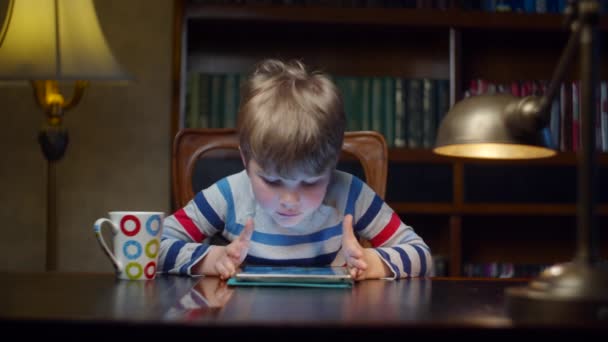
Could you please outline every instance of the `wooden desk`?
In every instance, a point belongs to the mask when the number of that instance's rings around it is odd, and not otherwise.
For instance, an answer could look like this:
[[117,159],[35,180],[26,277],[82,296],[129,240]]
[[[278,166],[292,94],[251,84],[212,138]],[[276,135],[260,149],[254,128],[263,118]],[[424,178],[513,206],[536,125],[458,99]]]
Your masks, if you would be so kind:
[[162,276],[153,281],[120,281],[110,274],[43,273],[0,273],[0,328],[3,333],[14,332],[21,338],[30,335],[49,337],[154,337],[165,335],[173,339],[191,337],[205,338],[246,338],[250,341],[259,336],[288,338],[295,337],[342,340],[349,338],[412,338],[417,335],[423,338],[489,338],[526,336],[543,337],[576,337],[579,341],[581,336],[596,335],[608,336],[608,324],[596,325],[546,324],[542,325],[516,324],[506,316],[504,306],[504,287],[521,285],[526,282],[505,280],[455,279],[417,279],[393,281],[378,280],[359,282],[351,289],[228,287],[216,278],[191,278],[172,276]]

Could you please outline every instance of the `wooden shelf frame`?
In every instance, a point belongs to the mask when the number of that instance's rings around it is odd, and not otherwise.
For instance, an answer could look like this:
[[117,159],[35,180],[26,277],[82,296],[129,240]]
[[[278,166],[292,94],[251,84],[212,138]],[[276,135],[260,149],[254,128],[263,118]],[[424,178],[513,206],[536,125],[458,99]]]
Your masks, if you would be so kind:
[[[370,30],[378,32],[396,31],[414,42],[393,55],[388,64],[394,63],[410,52],[414,54],[411,59],[430,57],[431,63],[416,65],[413,69],[401,66],[382,65],[382,71],[392,70],[396,76],[425,77],[444,77],[450,80],[450,103],[454,104],[462,95],[468,81],[481,76],[503,81],[515,74],[516,79],[523,75],[538,79],[539,75],[549,77],[559,54],[566,42],[567,29],[562,26],[563,16],[556,14],[491,13],[478,11],[378,8],[342,8],[259,5],[186,5],[186,0],[175,0],[173,101],[171,132],[173,137],[180,128],[180,117],[183,106],[182,94],[185,83],[183,79],[188,63],[187,37],[188,21],[212,30],[224,24],[235,27],[235,36],[241,28],[271,27],[282,25],[303,30],[313,30],[317,34],[325,30]],[[466,164],[510,165],[577,166],[577,155],[572,152],[561,152],[552,158],[528,161],[500,161],[455,159],[439,156],[426,149],[390,148],[389,161],[395,163],[447,164],[452,168],[453,182],[453,199],[449,202],[397,202],[389,203],[398,213],[437,216],[447,219],[444,233],[448,240],[449,276],[462,276],[463,250],[466,218],[470,216],[489,216],[506,217],[529,216],[572,218],[576,216],[576,204],[522,203],[464,203],[464,170]],[[511,62],[517,64],[528,54],[536,52],[535,47],[526,46],[520,56],[488,53],[475,45],[477,39],[490,43],[494,36],[505,40],[511,33],[552,37],[549,42],[540,42],[544,53],[517,73],[505,68],[486,74],[496,64]],[[231,50],[202,56],[208,59],[226,57],[230,61],[204,64],[202,69],[240,68],[258,56],[254,51],[255,46],[243,47],[244,62],[231,60],[235,52]],[[416,39],[437,40],[423,52],[408,51],[417,44]],[[372,75],[375,66],[362,63],[356,72],[361,75]],[[597,211],[603,220],[608,216],[608,204],[600,204]],[[599,165],[608,166],[608,153],[599,153],[598,158]],[[608,18],[604,15],[600,20],[600,31],[608,31]],[[357,62],[344,68],[349,71]],[[384,46],[377,53],[385,53]],[[554,59],[543,60],[547,55]],[[340,73],[343,69],[330,70]],[[326,65],[327,59],[320,62]],[[436,50],[437,56],[431,55]]]

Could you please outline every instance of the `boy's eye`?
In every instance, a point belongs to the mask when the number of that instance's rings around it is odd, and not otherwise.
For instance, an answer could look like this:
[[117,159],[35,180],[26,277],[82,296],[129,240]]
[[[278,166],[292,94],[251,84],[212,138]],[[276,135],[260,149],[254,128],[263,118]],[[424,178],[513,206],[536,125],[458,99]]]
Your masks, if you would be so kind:
[[271,179],[262,177],[263,181],[268,184],[271,185],[278,185],[280,184],[280,180],[278,179]]
[[306,186],[314,186],[319,182],[317,181],[312,181],[310,182],[303,182],[303,185]]

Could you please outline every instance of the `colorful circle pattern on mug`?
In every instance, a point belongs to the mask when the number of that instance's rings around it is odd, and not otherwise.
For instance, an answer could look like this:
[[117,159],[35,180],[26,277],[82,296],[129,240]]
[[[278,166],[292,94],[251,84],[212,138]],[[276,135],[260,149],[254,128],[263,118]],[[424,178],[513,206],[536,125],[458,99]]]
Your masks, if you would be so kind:
[[[140,279],[143,275],[147,279],[153,279],[155,275],[157,267],[155,260],[149,259],[155,259],[159,251],[159,244],[158,240],[154,239],[147,241],[149,237],[155,237],[159,234],[162,224],[160,215],[153,215],[148,218],[145,223],[145,231],[148,233],[140,238],[136,238],[142,227],[142,224],[137,216],[131,215],[125,215],[120,222],[120,230],[127,236],[135,238],[130,239],[125,242],[122,247],[123,253],[131,261],[126,265],[125,272],[128,278],[134,280]],[[145,249],[141,246],[143,241],[145,244]],[[145,257],[141,258],[144,253]]]

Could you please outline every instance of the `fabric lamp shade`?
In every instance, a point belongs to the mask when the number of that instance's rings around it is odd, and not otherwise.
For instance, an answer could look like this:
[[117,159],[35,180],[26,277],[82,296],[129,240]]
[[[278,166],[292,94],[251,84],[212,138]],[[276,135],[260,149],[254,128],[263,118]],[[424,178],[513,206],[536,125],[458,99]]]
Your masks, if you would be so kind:
[[92,0],[21,0],[10,2],[0,36],[0,80],[126,80],[130,78],[113,56],[100,27]]

